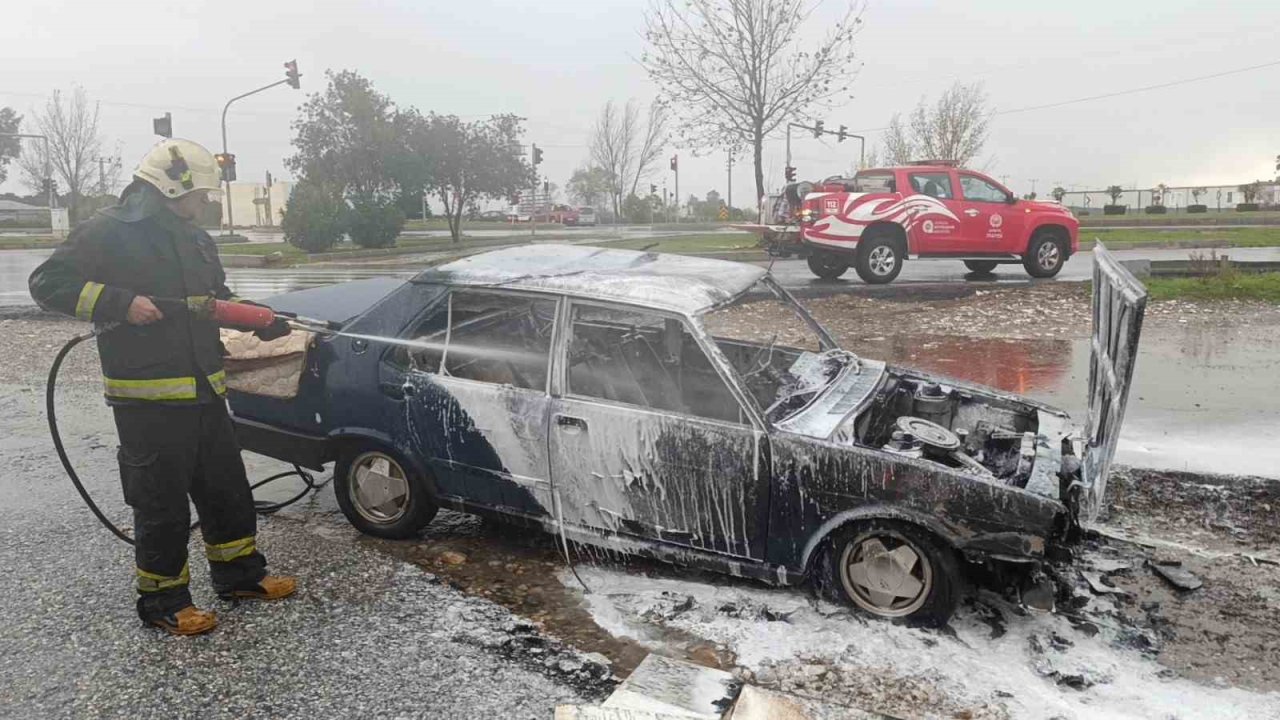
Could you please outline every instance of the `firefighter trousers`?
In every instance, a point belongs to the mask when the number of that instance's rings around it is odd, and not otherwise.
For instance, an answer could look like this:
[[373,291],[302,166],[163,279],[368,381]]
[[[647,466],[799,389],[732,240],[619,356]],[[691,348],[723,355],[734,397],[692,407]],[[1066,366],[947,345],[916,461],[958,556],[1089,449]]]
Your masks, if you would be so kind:
[[188,405],[135,404],[113,407],[120,444],[118,456],[125,502],[133,508],[139,616],[144,620],[159,619],[193,603],[189,590],[188,546],[191,520],[188,496],[197,510],[215,592],[254,588],[265,575],[266,560],[256,547],[256,514],[240,450],[224,400]]

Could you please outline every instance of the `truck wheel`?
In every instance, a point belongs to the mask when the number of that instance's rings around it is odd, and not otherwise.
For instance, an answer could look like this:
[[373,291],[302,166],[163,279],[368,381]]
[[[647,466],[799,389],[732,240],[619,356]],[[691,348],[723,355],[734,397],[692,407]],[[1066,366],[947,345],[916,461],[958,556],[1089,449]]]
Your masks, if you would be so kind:
[[849,263],[835,253],[820,251],[815,251],[808,256],[807,261],[808,267],[814,275],[824,280],[834,280],[840,278],[849,268]]
[[963,263],[972,272],[980,274],[989,274],[993,272],[997,265],[996,261],[974,260],[967,260]]
[[357,444],[349,447],[342,452],[335,466],[334,477],[334,491],[340,508],[351,524],[364,533],[383,538],[399,539],[412,537],[435,517],[438,508],[430,498],[426,482],[395,454],[376,444]]
[[913,624],[937,627],[945,625],[957,605],[961,592],[961,584],[955,552],[926,530],[912,524],[878,519],[847,524],[833,533],[819,562],[816,578],[824,594],[834,601],[852,605],[870,614]]
[[855,268],[860,278],[868,284],[885,284],[895,279],[902,269],[904,258],[903,247],[893,238],[880,233],[862,240],[858,245],[855,261]]
[[1055,276],[1061,269],[1066,259],[1066,245],[1056,232],[1049,230],[1036,231],[1031,240],[1027,252],[1023,259],[1023,265],[1030,276],[1038,278],[1047,278]]

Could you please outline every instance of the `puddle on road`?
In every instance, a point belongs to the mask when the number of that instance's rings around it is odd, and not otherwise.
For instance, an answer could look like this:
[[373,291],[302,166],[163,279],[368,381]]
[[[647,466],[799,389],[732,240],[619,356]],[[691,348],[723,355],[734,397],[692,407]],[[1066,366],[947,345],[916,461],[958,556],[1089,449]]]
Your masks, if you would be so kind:
[[[1142,339],[1116,461],[1134,466],[1202,472],[1280,477],[1280,443],[1262,439],[1280,437],[1280,417],[1274,400],[1280,396],[1280,336],[1245,327],[1218,327],[1198,323],[1184,327],[1161,328],[1158,335],[1149,331]],[[1068,411],[1077,425],[1084,423],[1089,353],[1088,339],[996,339],[929,335],[874,338],[847,343],[860,354],[1032,397]]]

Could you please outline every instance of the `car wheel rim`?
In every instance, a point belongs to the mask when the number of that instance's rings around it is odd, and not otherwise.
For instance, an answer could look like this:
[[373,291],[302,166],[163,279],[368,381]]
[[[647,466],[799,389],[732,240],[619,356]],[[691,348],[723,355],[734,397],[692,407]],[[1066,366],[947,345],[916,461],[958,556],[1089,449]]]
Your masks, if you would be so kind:
[[841,579],[848,595],[858,607],[874,614],[887,617],[900,617],[912,614],[923,606],[930,594],[933,582],[931,565],[921,552],[903,538],[893,535],[873,535],[846,545],[840,561]]
[[876,276],[883,276],[887,275],[892,271],[896,261],[896,256],[892,248],[885,246],[880,246],[873,249],[870,253],[868,259],[868,263],[871,270]]
[[1060,252],[1056,243],[1050,242],[1041,245],[1038,251],[1037,259],[1040,267],[1046,270],[1050,270],[1056,267],[1059,261],[1060,256]]
[[350,469],[349,496],[353,507],[362,518],[377,524],[391,524],[402,518],[407,511],[409,502],[409,484],[407,476],[402,467],[393,459],[382,453],[372,452],[359,456]]

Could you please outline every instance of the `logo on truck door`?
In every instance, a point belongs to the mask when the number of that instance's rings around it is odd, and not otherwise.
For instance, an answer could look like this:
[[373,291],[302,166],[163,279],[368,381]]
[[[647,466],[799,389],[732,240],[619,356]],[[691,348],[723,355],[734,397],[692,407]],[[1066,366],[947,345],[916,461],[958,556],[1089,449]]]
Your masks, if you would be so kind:
[[1000,214],[992,214],[989,219],[990,226],[993,228],[999,228],[1002,226],[1003,218]]

